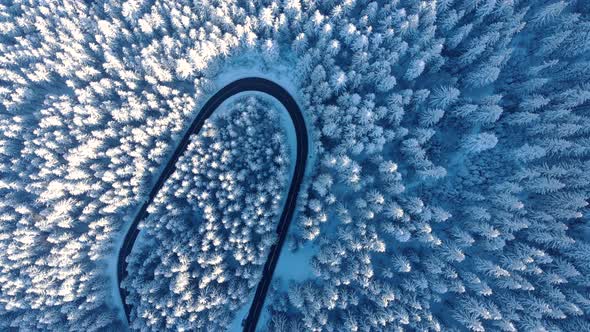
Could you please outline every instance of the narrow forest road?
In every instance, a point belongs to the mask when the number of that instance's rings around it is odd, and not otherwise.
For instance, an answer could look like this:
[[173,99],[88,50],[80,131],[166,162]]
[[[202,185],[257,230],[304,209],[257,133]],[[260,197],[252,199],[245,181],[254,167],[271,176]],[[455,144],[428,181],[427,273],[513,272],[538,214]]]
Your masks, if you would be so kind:
[[241,92],[250,91],[262,92],[275,98],[282,103],[289,114],[295,128],[297,143],[296,163],[287,198],[277,228],[278,240],[271,247],[269,255],[263,269],[262,277],[259,283],[248,315],[244,322],[244,331],[255,331],[281,250],[284,244],[290,223],[296,206],[297,196],[304,176],[308,154],[308,135],[303,115],[299,107],[291,95],[279,85],[269,80],[255,77],[250,77],[237,80],[227,85],[210,98],[201,110],[182,139],[151,190],[147,199],[141,207],[125,236],[123,243],[119,251],[117,266],[117,284],[128,322],[131,308],[125,302],[127,291],[121,287],[121,282],[127,275],[127,265],[126,258],[130,253],[139,233],[138,225],[140,221],[148,216],[147,208],[162,187],[165,182],[176,169],[176,164],[180,156],[186,149],[190,141],[190,137],[201,129],[205,122],[220,105],[228,98]]

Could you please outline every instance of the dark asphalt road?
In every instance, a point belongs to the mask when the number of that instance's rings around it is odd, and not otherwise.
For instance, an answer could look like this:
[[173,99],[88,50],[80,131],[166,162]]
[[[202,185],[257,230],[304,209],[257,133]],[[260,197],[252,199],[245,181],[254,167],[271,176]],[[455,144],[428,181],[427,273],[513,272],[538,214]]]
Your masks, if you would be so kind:
[[241,92],[250,91],[256,91],[269,94],[281,102],[290,115],[296,132],[297,144],[296,163],[287,198],[277,228],[278,239],[276,243],[272,246],[267,260],[264,266],[262,278],[259,283],[248,316],[244,321],[244,331],[254,331],[262,310],[268,289],[281,252],[296,205],[297,196],[304,176],[308,153],[308,137],[304,119],[299,107],[290,94],[283,88],[274,82],[261,78],[252,77],[237,80],[227,85],[208,100],[180,142],[149,194],[148,198],[141,207],[126,235],[118,256],[117,274],[119,291],[128,321],[131,308],[125,302],[127,291],[121,287],[121,282],[127,275],[127,265],[126,258],[130,253],[139,232],[137,227],[140,221],[148,216],[147,208],[170,175],[175,171],[177,161],[188,145],[191,135],[197,133],[212,114],[226,99]]

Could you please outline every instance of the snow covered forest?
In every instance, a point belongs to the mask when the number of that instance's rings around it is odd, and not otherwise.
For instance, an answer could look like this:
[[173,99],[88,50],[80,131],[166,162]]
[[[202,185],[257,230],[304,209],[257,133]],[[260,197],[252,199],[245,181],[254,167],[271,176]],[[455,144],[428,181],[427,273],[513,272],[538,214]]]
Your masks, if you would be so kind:
[[149,329],[158,331],[179,329],[213,331],[227,329],[233,313],[246,303],[250,290],[256,286],[270,246],[274,241],[276,223],[282,208],[282,199],[289,178],[288,171],[290,161],[285,135],[277,125],[279,110],[253,96],[236,102],[221,111],[219,118],[207,123],[179,160],[177,170],[165,185],[151,207],[148,219],[141,225],[143,238],[130,257],[129,278],[123,285],[132,292],[127,301],[132,305],[131,328],[141,330]]
[[281,205],[280,198],[289,181],[288,146],[272,105],[257,99],[241,99],[194,137],[177,170],[150,208],[150,217],[142,222],[142,238],[129,257],[128,302],[133,307],[131,323],[127,323],[113,288],[117,280],[112,267],[124,231],[181,137],[208,98],[221,87],[220,78],[248,58],[258,65],[242,68],[291,83],[307,119],[313,148],[309,176],[299,195],[298,210],[290,230],[290,251],[312,246],[314,254],[309,263],[314,273],[306,280],[274,285],[267,300],[268,318],[258,329],[279,331],[590,331],[590,238],[588,201],[590,194],[590,1],[584,0],[222,0],[36,1],[8,0],[0,3],[0,329],[77,331],[225,329],[259,280]]

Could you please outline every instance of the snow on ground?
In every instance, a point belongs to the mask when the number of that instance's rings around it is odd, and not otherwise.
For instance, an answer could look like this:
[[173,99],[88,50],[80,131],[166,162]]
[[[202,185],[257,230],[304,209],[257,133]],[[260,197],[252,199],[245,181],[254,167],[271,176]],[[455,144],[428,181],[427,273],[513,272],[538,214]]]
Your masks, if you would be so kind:
[[[124,217],[125,224],[124,231],[119,233],[113,242],[116,243],[114,253],[108,256],[106,260],[107,268],[107,274],[111,281],[110,293],[111,299],[111,304],[113,308],[116,308],[117,315],[122,322],[127,322],[124,310],[124,304],[120,296],[117,273],[118,257],[120,248],[123,244],[125,236],[129,230],[133,220],[144,202],[139,202],[133,213],[131,213]],[[134,247],[139,243],[143,241],[142,233],[140,232],[136,240]]]
[[249,310],[252,304],[253,299],[255,295],[255,289],[249,296],[249,298],[245,305],[238,311],[237,311],[228,331],[229,332],[238,332],[243,331],[242,323],[244,319],[248,316]]
[[[310,264],[311,260],[319,249],[313,242],[306,242],[294,251],[287,245],[283,246],[273,277],[272,285],[266,300],[257,326],[259,331],[264,330],[270,317],[269,311],[267,309],[272,301],[272,287],[276,286],[282,291],[287,291],[290,282],[295,282],[300,283],[306,280],[314,277],[314,273]],[[291,233],[296,226],[296,223],[292,222],[289,229]],[[293,221],[298,217],[296,212],[293,216]]]

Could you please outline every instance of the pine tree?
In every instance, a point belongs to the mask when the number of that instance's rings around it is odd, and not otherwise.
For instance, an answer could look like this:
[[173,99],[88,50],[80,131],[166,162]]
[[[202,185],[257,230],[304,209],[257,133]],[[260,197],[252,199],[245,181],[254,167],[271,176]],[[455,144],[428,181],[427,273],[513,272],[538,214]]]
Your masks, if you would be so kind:
[[498,141],[497,137],[491,133],[482,133],[478,134],[473,134],[466,137],[463,141],[462,145],[466,152],[474,154],[475,153],[479,153],[490,149],[495,147]]

